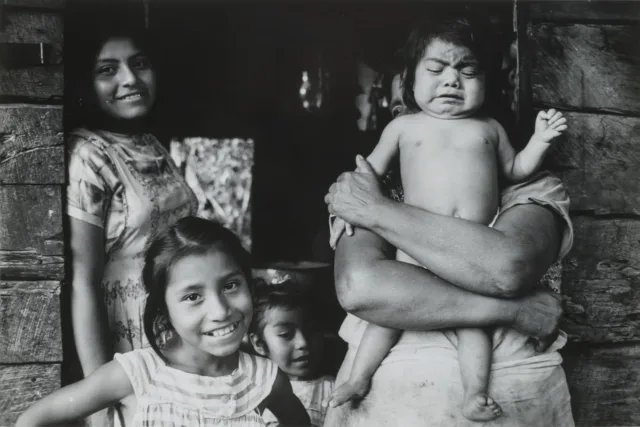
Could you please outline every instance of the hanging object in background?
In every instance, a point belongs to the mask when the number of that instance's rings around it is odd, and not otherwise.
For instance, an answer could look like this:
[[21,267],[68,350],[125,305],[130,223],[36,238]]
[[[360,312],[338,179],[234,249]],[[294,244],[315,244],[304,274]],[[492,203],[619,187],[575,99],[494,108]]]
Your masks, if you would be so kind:
[[250,139],[214,139],[193,137],[171,141],[171,156],[183,173],[187,182],[194,192],[199,201],[198,216],[218,221],[238,235],[245,249],[251,251],[251,203],[252,169],[254,162],[254,142]]
[[301,71],[301,83],[299,89],[299,94],[302,106],[305,110],[311,112],[319,110],[323,103],[323,99],[328,85],[329,73],[328,69],[323,66],[322,54],[318,54],[314,65],[308,69]]
[[373,131],[377,130],[380,124],[380,111],[388,109],[389,103],[385,91],[383,83],[384,79],[384,73],[376,73],[376,76],[372,85],[369,96],[370,111],[367,118],[366,129],[368,131]]

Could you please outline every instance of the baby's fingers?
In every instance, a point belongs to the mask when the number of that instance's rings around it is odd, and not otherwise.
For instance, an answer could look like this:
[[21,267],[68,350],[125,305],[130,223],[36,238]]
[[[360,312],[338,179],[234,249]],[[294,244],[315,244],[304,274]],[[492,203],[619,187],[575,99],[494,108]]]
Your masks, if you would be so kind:
[[561,112],[557,112],[552,116],[549,117],[548,121],[549,125],[560,122],[566,122],[566,117],[565,119]]

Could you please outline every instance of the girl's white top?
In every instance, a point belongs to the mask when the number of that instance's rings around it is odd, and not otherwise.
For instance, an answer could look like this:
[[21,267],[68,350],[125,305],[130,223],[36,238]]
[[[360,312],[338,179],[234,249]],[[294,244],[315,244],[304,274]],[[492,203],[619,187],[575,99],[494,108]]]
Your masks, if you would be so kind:
[[217,377],[203,376],[186,372],[170,367],[150,348],[146,348],[115,355],[114,359],[121,364],[132,383],[138,404],[133,420],[133,426],[184,426],[195,427],[224,426],[261,427],[266,426],[257,406],[270,394],[278,371],[277,365],[267,359],[240,352],[238,368],[229,375]]

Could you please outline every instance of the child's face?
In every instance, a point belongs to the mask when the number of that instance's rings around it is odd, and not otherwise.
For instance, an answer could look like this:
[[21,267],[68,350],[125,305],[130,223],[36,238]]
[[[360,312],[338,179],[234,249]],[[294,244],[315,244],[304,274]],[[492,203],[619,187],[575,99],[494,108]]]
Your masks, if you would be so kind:
[[483,105],[485,93],[485,76],[480,70],[478,62],[469,48],[440,40],[435,38],[427,47],[423,59],[417,64],[414,87],[414,96],[417,103],[423,111],[432,116],[443,119],[457,119],[471,116]]
[[296,380],[312,378],[317,371],[322,344],[322,334],[317,324],[309,316],[305,316],[301,308],[289,310],[281,308],[271,308],[265,313],[264,326],[262,337],[267,356],[283,370],[292,380]]
[[194,359],[207,358],[209,354],[218,357],[225,357],[234,354],[238,349],[251,321],[253,309],[251,297],[246,277],[235,260],[223,251],[214,250],[202,255],[190,255],[176,262],[169,272],[166,294],[166,300],[170,321],[175,331],[181,340],[181,344],[194,352]]

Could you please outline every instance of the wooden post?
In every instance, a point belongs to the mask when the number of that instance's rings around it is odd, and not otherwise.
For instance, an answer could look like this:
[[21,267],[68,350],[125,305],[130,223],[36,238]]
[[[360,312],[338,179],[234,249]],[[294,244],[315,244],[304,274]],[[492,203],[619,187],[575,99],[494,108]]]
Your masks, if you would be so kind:
[[562,352],[571,394],[574,418],[578,426],[640,426],[640,252],[640,83],[637,78],[640,73],[640,3],[629,1],[609,2],[599,1],[520,2],[520,8],[527,8],[522,27],[528,30],[520,35],[528,45],[530,54],[530,88],[533,110],[555,108],[564,111],[570,128],[554,147],[550,156],[554,171],[561,177],[571,197],[575,239],[573,249],[563,262],[562,290],[569,298],[563,328],[569,334],[570,342]]
[[[64,277],[62,218],[63,212],[63,188],[65,180],[62,113],[63,75],[61,56],[63,41],[63,0],[2,0],[2,14],[3,26],[0,30],[0,45],[12,48],[0,50],[6,55],[21,55],[20,61],[5,57],[0,63],[0,363],[0,426],[13,426],[20,413],[36,400],[59,388],[61,380],[62,344],[60,318],[60,291]],[[36,47],[52,51],[48,58],[38,57]]]

